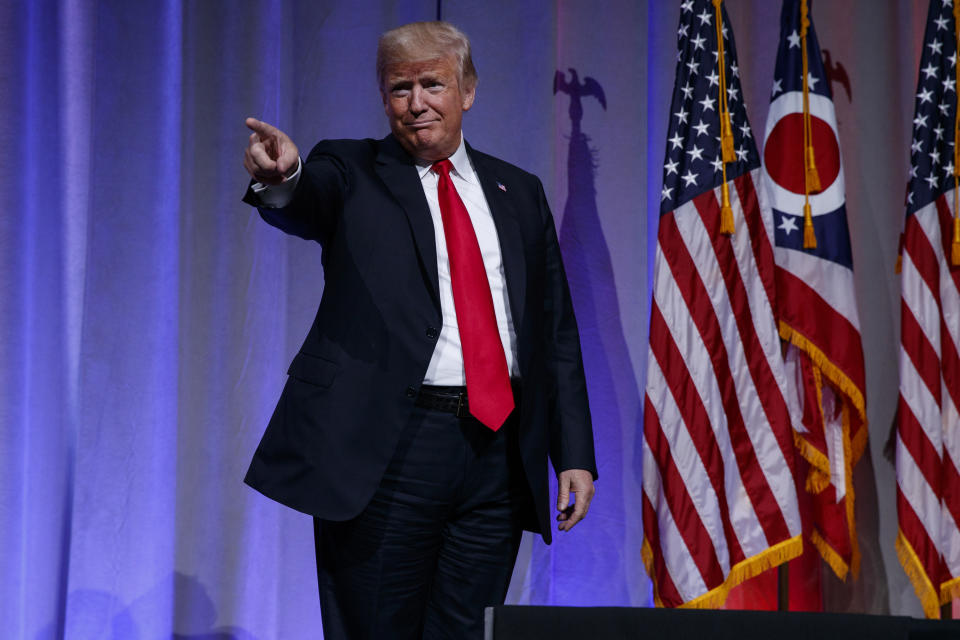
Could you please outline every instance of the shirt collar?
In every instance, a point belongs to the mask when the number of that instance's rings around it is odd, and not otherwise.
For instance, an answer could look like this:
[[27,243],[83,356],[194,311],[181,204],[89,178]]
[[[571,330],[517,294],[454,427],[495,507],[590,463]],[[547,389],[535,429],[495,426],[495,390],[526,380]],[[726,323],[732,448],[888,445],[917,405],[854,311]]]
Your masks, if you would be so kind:
[[[466,150],[464,138],[461,133],[461,141],[456,151],[448,158],[453,166],[453,171],[461,178],[470,183],[477,184],[477,180],[476,173],[472,165],[468,154]],[[423,164],[418,160],[417,165],[419,176],[422,180],[430,171],[432,164]]]

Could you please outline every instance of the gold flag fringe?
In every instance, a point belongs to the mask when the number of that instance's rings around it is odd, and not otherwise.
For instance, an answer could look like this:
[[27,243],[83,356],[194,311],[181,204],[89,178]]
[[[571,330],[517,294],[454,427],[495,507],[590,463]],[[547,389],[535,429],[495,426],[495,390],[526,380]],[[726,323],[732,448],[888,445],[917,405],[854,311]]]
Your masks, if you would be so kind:
[[815,494],[819,494],[820,493],[830,486],[830,475],[822,472],[815,468],[811,468],[805,480],[805,490],[810,493]]
[[823,559],[830,567],[840,580],[845,581],[849,571],[849,567],[846,562],[821,535],[815,528],[810,535],[810,541],[818,551]]
[[[832,470],[827,459],[827,470],[825,474],[816,468],[812,468],[808,477],[806,484],[811,488],[816,489],[814,493],[821,493],[830,484],[830,480],[832,476]],[[825,415],[823,404],[822,389],[823,383],[821,369],[817,366],[813,366],[813,376],[818,410],[822,422]]]
[[648,538],[644,535],[641,551],[642,560],[647,573],[651,580],[653,588],[654,602],[655,606],[659,608],[665,608],[660,598],[654,573],[654,561],[652,549]]
[[[851,572],[856,579],[859,575],[861,557],[858,540],[854,507],[855,503],[855,495],[853,481],[853,466],[860,458],[863,452],[862,446],[858,451],[853,446],[850,436],[850,408],[845,402],[842,407],[842,433],[844,453],[846,488],[846,514],[851,546]],[[865,420],[859,433],[866,434],[867,429]],[[864,437],[863,442],[867,442]]]
[[905,572],[912,583],[927,618],[940,619],[940,605],[945,603],[927,575],[920,560],[902,531],[898,530],[895,546],[899,560]]
[[[845,488],[847,498],[845,514],[850,535],[851,551],[851,561],[849,565],[845,560],[816,529],[811,530],[810,541],[818,551],[823,559],[831,568],[840,580],[844,581],[851,572],[854,578],[858,577],[860,568],[861,558],[855,520],[854,505],[855,498],[852,479],[852,469],[854,462],[862,455],[867,439],[858,435],[854,442],[850,439],[850,416],[849,409],[845,403],[842,408],[842,436],[844,452],[845,472],[847,479]],[[807,477],[807,490],[811,492],[810,485],[814,471]],[[811,493],[820,493],[821,489]],[[825,478],[828,485],[830,478]],[[866,432],[864,427],[860,433]]]
[[[797,330],[781,320],[780,325],[780,337],[802,350],[811,360],[814,366],[814,378],[820,413],[823,417],[822,394],[822,381],[823,377],[847,397],[841,408],[845,474],[846,516],[851,546],[851,561],[849,566],[835,550],[830,547],[826,540],[815,531],[811,535],[811,541],[837,576],[844,581],[849,572],[858,577],[861,557],[856,529],[854,506],[855,497],[852,469],[862,456],[866,446],[868,433],[863,393],[849,377],[842,371],[815,345]],[[830,480],[829,460],[800,434],[794,433],[794,440],[799,452],[812,465],[804,487],[815,495],[826,489]],[[861,430],[851,439],[850,404],[852,404],[862,422]]]
[[[803,335],[783,321],[779,322],[779,334],[782,339],[798,347],[809,357],[815,366],[815,380],[821,375],[826,376],[828,381],[850,398],[864,423],[864,427],[857,435],[852,447],[855,464],[862,455],[866,445],[866,424],[865,403],[863,394],[852,380],[826,357],[824,353]],[[795,445],[804,458],[816,469],[827,476],[827,482],[830,476],[830,468],[828,459],[823,453],[813,446],[800,434],[794,432]],[[819,398],[822,390],[818,387],[817,392]]]
[[949,603],[955,599],[960,598],[960,577],[957,577],[940,585],[940,601],[941,605]]
[[850,399],[866,427],[865,401],[863,393],[849,377],[838,367],[815,345],[805,336],[784,321],[780,321],[779,332],[781,338],[793,344],[805,352],[826,377],[829,382]]
[[[797,535],[774,545],[763,551],[734,565],[723,583],[688,602],[681,604],[680,608],[714,609],[723,606],[731,589],[767,570],[787,562],[799,556],[803,550],[802,535]],[[658,592],[653,572],[653,554],[648,540],[644,538],[642,556],[647,571],[653,582],[655,606],[660,607],[664,606]]]

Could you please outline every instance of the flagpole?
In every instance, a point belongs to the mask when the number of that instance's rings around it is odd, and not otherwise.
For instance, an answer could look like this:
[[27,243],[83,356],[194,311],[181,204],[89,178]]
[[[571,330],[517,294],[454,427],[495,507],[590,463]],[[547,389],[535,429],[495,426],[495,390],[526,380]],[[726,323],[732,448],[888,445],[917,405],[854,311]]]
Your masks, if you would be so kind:
[[784,563],[777,566],[778,579],[777,584],[777,610],[781,612],[789,611],[789,563]]

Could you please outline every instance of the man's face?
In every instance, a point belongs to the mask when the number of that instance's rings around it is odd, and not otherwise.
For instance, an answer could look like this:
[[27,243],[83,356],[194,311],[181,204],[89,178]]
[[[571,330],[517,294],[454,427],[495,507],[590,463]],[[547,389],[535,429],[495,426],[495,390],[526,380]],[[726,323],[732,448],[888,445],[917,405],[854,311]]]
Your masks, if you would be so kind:
[[408,153],[418,159],[432,163],[450,156],[460,145],[462,116],[473,104],[475,89],[464,90],[458,81],[455,61],[451,58],[442,58],[420,62],[401,62],[387,66],[381,91],[386,114],[393,134]]

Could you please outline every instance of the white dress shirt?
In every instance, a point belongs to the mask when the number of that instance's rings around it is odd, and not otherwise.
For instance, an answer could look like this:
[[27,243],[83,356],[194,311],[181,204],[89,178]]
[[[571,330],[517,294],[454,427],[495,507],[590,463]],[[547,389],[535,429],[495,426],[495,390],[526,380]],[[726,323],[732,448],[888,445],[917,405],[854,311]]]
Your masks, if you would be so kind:
[[[476,234],[491,291],[497,323],[511,377],[518,377],[517,342],[508,299],[501,251],[497,230],[477,175],[461,138],[460,146],[449,159],[453,167],[450,177],[466,208]],[[454,304],[448,257],[437,190],[439,177],[430,169],[431,165],[418,163],[417,168],[434,226],[442,319],[442,327],[423,382],[430,385],[457,386],[465,384],[462,350]],[[301,174],[302,164],[298,162],[297,171],[282,184],[270,186],[255,183],[253,188],[265,206],[276,208],[285,206],[290,200]]]

